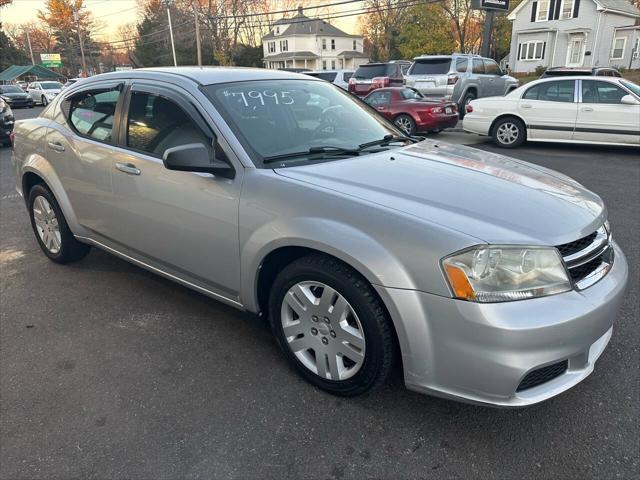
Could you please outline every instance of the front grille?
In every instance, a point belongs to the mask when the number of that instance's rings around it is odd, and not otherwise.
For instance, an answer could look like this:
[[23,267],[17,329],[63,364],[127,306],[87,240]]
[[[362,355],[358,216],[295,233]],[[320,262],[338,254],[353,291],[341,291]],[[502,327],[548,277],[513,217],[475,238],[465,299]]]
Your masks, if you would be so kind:
[[560,245],[556,247],[560,252],[560,254],[564,257],[574,254],[590,246],[596,238],[598,232],[594,232],[589,235],[578,240]]
[[582,265],[575,267],[569,269],[570,275],[574,282],[577,282],[587,277],[595,271],[603,263],[604,259],[604,254],[598,256],[592,260]]
[[518,392],[541,385],[565,373],[568,368],[568,361],[564,359],[564,361],[534,370],[527,374],[517,387],[516,391]]

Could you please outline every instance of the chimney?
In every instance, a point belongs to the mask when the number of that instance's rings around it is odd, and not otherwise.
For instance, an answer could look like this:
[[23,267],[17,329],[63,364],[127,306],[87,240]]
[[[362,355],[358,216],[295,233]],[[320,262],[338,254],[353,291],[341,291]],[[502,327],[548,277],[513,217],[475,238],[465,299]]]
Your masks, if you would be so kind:
[[302,5],[300,5],[297,7],[298,15],[303,15],[303,9]]

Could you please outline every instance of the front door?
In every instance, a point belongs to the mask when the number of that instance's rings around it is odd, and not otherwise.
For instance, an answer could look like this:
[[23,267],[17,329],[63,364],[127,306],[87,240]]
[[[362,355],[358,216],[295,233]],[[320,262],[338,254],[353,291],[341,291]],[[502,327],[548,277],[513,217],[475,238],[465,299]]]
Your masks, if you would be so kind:
[[566,63],[568,67],[581,67],[583,63],[584,54],[585,46],[585,40],[583,36],[571,36],[569,42],[569,46],[567,54],[567,61]]
[[578,111],[575,131],[573,136],[573,140],[620,143],[640,145],[640,105],[621,104],[621,98],[629,94],[613,82],[598,80],[581,80],[581,96]]
[[172,171],[165,168],[161,157],[168,148],[186,144],[202,143],[209,148],[211,154],[221,159],[225,154],[210,126],[196,107],[197,101],[189,97],[187,92],[134,82],[126,102],[119,147],[115,149],[111,170],[114,198],[113,213],[110,217],[108,237],[131,255],[168,273],[227,298],[237,300],[240,281],[238,230],[238,214],[242,169],[236,167],[236,176],[232,180],[203,173]]

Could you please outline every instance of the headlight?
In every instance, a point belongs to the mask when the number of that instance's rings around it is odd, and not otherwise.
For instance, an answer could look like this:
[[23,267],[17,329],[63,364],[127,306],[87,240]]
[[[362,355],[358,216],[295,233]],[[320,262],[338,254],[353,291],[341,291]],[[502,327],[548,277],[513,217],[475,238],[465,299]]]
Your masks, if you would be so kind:
[[4,100],[0,99],[0,113],[3,113],[10,109],[9,108],[7,104],[6,104]]
[[569,291],[572,287],[561,257],[557,249],[548,247],[496,246],[479,246],[443,259],[442,265],[454,297],[465,300],[485,303],[510,301],[538,297]]
[[49,98],[52,98],[56,96],[56,93],[45,93],[45,96]]
[[0,99],[1,99],[5,101],[10,101],[9,97],[4,96],[0,95]]

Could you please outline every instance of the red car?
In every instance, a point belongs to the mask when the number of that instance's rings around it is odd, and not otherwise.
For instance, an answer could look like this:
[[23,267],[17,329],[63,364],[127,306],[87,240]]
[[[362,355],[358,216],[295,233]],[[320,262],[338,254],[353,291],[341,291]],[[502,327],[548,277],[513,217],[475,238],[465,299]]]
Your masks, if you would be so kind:
[[365,97],[364,101],[373,107],[380,113],[409,135],[413,135],[417,133],[437,133],[446,128],[454,128],[458,121],[458,111],[456,103],[425,98],[418,90],[408,87],[379,88]]

